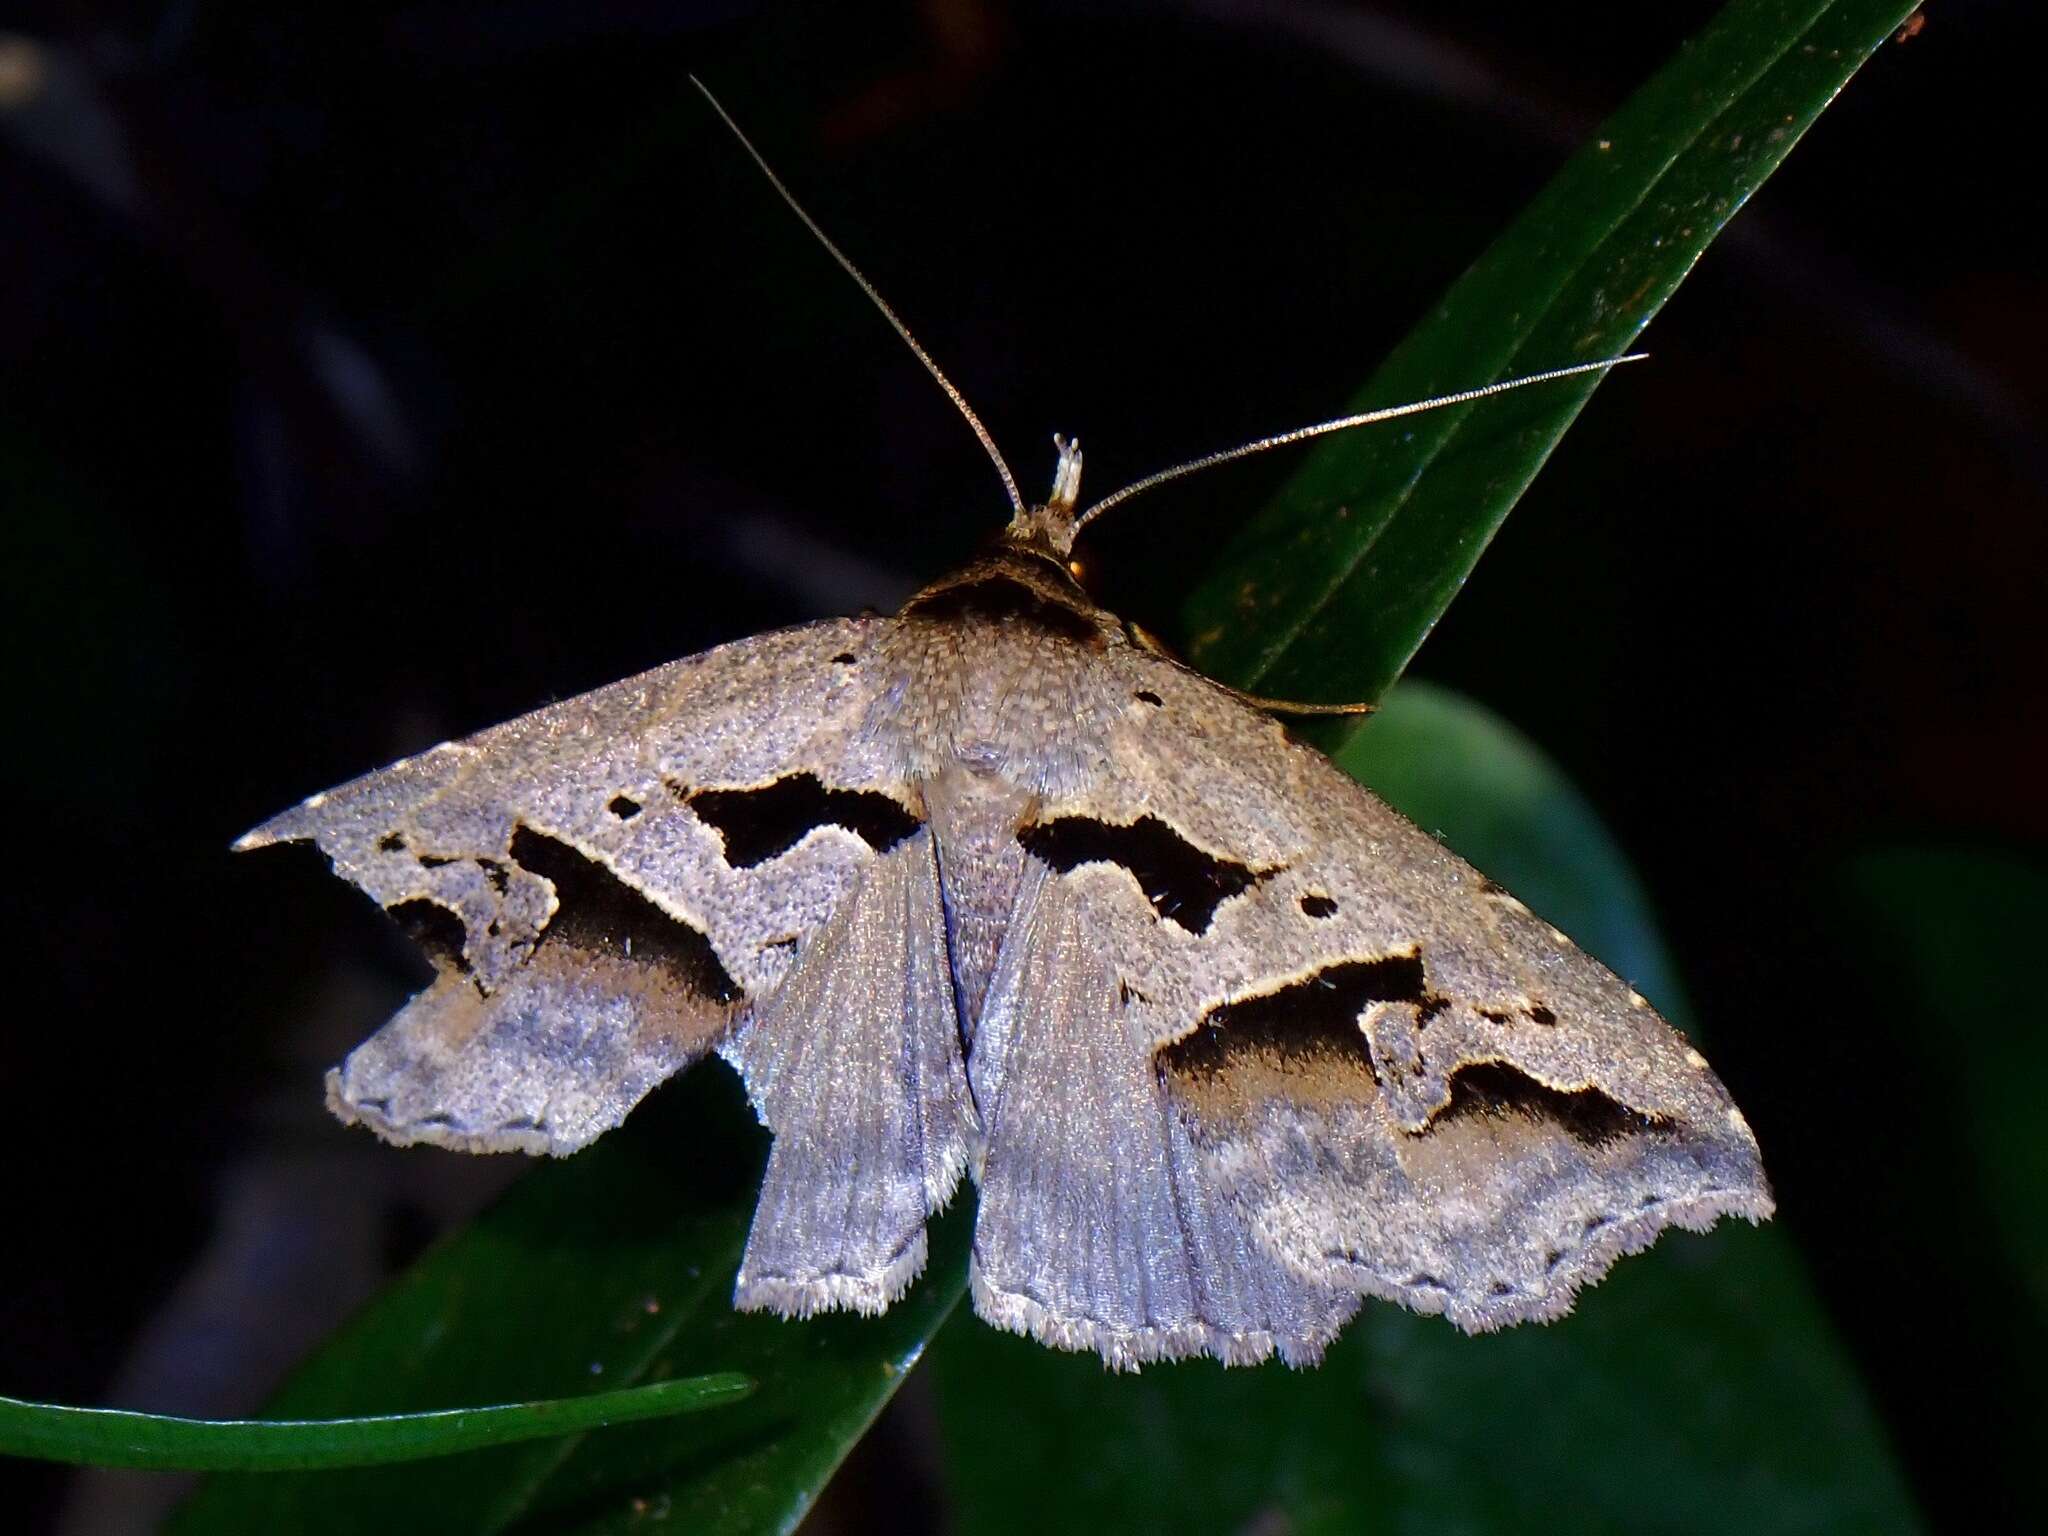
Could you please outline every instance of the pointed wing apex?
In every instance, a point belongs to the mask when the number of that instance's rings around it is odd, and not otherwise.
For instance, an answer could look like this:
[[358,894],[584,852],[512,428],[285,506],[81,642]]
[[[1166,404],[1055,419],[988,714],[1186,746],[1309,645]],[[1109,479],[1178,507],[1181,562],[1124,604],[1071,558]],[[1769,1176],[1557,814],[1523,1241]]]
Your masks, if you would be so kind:
[[[238,837],[231,846],[234,852],[244,852],[280,843],[298,841],[323,841],[375,809],[398,818],[454,780],[466,755],[473,755],[475,747],[444,741],[423,753],[405,758],[326,791],[317,792]],[[498,733],[494,731],[474,740],[480,742]]]
[[237,849],[306,840],[406,927],[436,963],[442,977],[348,1059],[331,1084],[335,1111],[397,1141],[421,1140],[474,1149],[568,1152],[616,1122],[654,1083],[703,1054],[745,1000],[773,992],[797,943],[831,911],[875,854],[919,825],[858,731],[876,690],[865,663],[877,621],[847,620],[773,633],[685,659],[418,755],[315,796],[244,834]]

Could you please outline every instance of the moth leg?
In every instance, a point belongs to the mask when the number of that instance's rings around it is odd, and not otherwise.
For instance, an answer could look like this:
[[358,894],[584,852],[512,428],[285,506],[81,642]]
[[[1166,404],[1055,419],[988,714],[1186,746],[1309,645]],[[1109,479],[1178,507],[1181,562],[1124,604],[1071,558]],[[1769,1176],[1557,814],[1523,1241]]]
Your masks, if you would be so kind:
[[875,859],[823,926],[807,940],[784,981],[719,1049],[740,1072],[773,1144],[735,1289],[735,1306],[799,1317],[835,1307],[879,1313],[906,1290],[926,1262],[925,1220],[948,1201],[965,1164],[974,1121],[962,1066],[932,836],[927,828]]
[[1140,1043],[1124,1020],[1122,991],[1084,935],[1075,904],[1060,880],[1039,868],[1027,882],[977,1030],[970,1071],[986,1125],[971,1280],[976,1310],[989,1322],[1060,1348],[1095,1351],[1114,1369],[1207,1352],[1231,1364],[1256,1362],[1276,1352],[1291,1363],[1310,1364],[1359,1303],[1354,1293],[1293,1275],[1256,1249],[1238,1216],[1206,1174]]

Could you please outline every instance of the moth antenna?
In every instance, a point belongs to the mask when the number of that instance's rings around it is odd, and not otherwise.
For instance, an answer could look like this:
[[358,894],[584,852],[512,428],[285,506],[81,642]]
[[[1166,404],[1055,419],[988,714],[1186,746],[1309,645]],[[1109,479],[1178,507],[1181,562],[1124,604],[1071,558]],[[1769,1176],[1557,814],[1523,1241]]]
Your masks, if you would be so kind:
[[882,295],[804,209],[756,147],[705,84],[692,73],[689,78],[788,207],[878,309],[964,417],[997,470],[1014,513],[1023,516],[1026,510],[1014,477],[993,438],[958,388],[951,382]]
[[1073,522],[1073,533],[1078,534],[1087,524],[1110,508],[1156,486],[1220,464],[1315,437],[1476,400],[1533,385],[1612,368],[1621,364],[1646,359],[1648,353],[1637,353],[1581,364],[1561,367],[1450,394],[1330,420],[1252,441],[1234,448],[1205,455],[1158,472],[1133,483],[1090,505]]
[[1312,703],[1301,701],[1280,699],[1248,693],[1232,688],[1225,689],[1242,702],[1268,713],[1302,716],[1347,716],[1360,717],[1375,714],[1379,711],[1379,705],[1362,702],[1332,703]]

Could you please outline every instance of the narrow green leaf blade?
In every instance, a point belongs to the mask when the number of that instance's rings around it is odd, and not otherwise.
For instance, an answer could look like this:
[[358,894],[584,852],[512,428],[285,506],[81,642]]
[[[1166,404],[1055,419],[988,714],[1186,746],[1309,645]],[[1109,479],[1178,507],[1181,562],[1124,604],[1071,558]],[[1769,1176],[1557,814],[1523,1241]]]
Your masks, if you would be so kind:
[[[1915,8],[1911,0],[1737,0],[1619,110],[1371,377],[1349,409],[1368,410],[1626,351],[1717,235],[1869,55]],[[1595,374],[1328,439],[1255,521],[1188,606],[1192,656],[1206,672],[1269,695],[1306,699],[1375,700],[1400,673],[1462,585],[1484,548],[1600,381]]]
[[[1317,1371],[1231,1370],[1201,1361],[1112,1376],[1091,1357],[1060,1356],[959,1317],[932,1354],[961,1536],[1104,1528],[1131,1532],[1568,1530],[1583,1533],[1909,1531],[1918,1523],[1870,1405],[1780,1230],[1725,1224],[1707,1237],[1668,1232],[1649,1254],[1626,1260],[1561,1323],[1468,1339],[1446,1324],[1371,1301]],[[1341,762],[1670,1007],[1670,969],[1624,858],[1575,790],[1523,736],[1458,696],[1409,684],[1339,752]]]
[[734,1403],[752,1391],[752,1382],[737,1373],[720,1373],[574,1397],[403,1414],[304,1420],[201,1420],[120,1410],[36,1403],[0,1396],[0,1455],[111,1467],[188,1471],[267,1471],[329,1469],[425,1459],[689,1412]]

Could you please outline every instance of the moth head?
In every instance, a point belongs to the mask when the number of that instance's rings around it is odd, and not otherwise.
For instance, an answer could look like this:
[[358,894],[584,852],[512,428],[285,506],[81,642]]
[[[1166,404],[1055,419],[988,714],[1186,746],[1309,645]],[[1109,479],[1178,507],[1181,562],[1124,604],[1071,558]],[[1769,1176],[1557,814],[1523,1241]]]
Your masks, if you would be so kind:
[[1053,439],[1058,456],[1050,494],[1043,504],[1019,508],[1005,531],[1005,539],[1051,556],[1064,563],[1070,558],[1078,527],[1077,510],[1083,460],[1079,441],[1055,433]]

